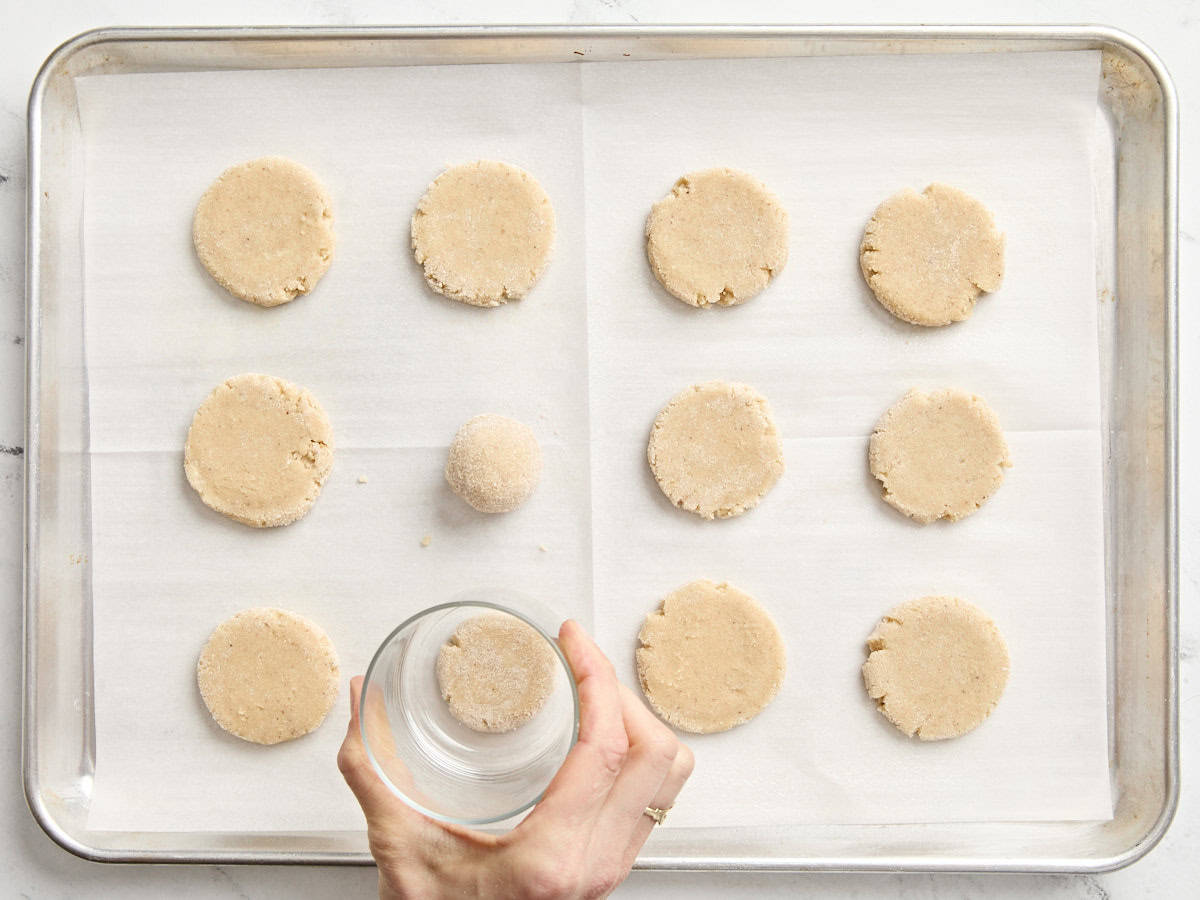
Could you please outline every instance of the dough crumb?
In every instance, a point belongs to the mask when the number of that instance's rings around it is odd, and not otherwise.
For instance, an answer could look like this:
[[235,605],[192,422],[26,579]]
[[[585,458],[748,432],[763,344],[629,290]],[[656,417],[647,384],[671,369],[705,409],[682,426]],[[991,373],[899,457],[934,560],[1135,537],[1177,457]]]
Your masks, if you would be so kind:
[[980,608],[955,597],[928,596],[901,605],[886,613],[867,640],[868,657],[862,668],[865,687],[881,713],[906,735],[928,741],[956,738],[978,727],[997,705],[1008,680],[1010,664],[1007,647],[994,622]]
[[538,546],[539,551],[544,552],[542,553],[548,552],[548,547],[544,544],[539,544],[539,548]]
[[363,474],[358,476],[357,481],[358,484],[367,484],[369,480],[367,475]]
[[512,731],[529,721],[542,709],[553,690],[555,655],[543,637],[525,622],[504,613],[488,613],[460,623],[447,643],[442,646],[436,664],[436,673],[441,693],[454,718],[475,731],[498,733]]
[[420,541],[420,547],[426,548],[430,546],[433,537],[429,534],[425,534]]

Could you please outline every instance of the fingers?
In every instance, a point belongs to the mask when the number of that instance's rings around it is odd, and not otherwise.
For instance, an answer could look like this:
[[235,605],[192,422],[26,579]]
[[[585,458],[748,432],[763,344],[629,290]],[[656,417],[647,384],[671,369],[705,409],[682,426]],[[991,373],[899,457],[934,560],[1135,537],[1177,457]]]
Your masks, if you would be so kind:
[[[677,758],[683,753],[686,761],[691,755],[668,727],[659,721],[629,689],[622,685],[620,691],[624,724],[629,736],[630,748],[626,764],[609,795],[597,829],[598,839],[604,841],[599,851],[604,858],[623,868],[627,868],[626,858],[630,865],[649,832],[644,825],[653,821],[643,813],[662,796],[665,781],[672,772]],[[628,849],[636,842],[632,858]]]
[[661,786],[671,767],[680,745],[673,732],[655,718],[627,687],[619,685],[623,721],[629,740],[628,758],[610,793],[602,815],[600,828],[619,839],[621,851],[633,827]]
[[560,628],[559,643],[576,679],[580,702],[580,728],[578,741],[568,754],[562,766],[548,787],[543,798],[527,821],[552,823],[558,829],[565,827],[591,831],[625,762],[629,744],[625,728],[617,679],[612,665],[577,623],[569,620]]
[[[361,740],[359,720],[360,694],[363,677],[355,676],[350,681],[350,717],[346,734],[340,747],[337,760],[339,769],[348,782],[361,769],[368,764],[364,747]],[[353,784],[350,789],[354,790]]]
[[[694,769],[694,757],[691,750],[680,742],[675,758],[666,777],[651,801],[645,805],[661,809],[668,809],[674,806],[676,799]],[[634,828],[633,835],[625,851],[622,865],[630,869],[635,862],[639,852],[649,837],[655,825],[654,821],[643,812]]]
[[632,692],[618,683],[611,664],[576,623],[567,621],[560,630],[559,643],[573,670],[579,688],[581,721],[579,739],[535,810],[502,843],[542,863],[541,876],[556,878],[576,887],[584,883],[586,896],[605,896],[625,878],[654,823],[644,812],[647,806],[670,807],[694,767],[692,754],[663,723],[658,720]]

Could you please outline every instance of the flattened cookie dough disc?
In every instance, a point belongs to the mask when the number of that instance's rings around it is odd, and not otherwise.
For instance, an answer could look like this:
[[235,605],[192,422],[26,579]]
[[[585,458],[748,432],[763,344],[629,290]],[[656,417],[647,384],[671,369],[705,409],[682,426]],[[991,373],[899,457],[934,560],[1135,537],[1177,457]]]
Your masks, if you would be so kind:
[[510,615],[493,613],[475,617],[460,624],[448,642],[441,647],[436,664],[436,673],[441,694],[456,719],[475,731],[498,733],[514,730],[532,719],[544,706],[552,691],[555,656],[545,639],[526,623]]
[[948,389],[926,394],[913,389],[884,414],[871,437],[869,447],[869,469],[882,484],[884,501],[924,525],[942,517],[956,521],[976,511],[1002,484],[1005,468],[1012,467],[1008,447],[996,415],[980,398],[961,391]]
[[727,584],[698,579],[667,596],[659,610],[648,615],[639,635],[636,663],[643,692],[658,715],[677,729],[694,733],[722,732],[748,721],[765,708],[781,687],[786,670],[786,652],[781,634],[765,610],[748,595]]
[[766,399],[746,384],[713,381],[694,385],[677,394],[658,415],[651,430],[647,451],[648,461],[661,490],[675,505],[707,519],[734,517],[755,506],[777,481],[784,469],[782,443]]
[[760,293],[783,268],[788,258],[788,214],[775,196],[761,182],[744,172],[728,168],[715,168],[687,174],[677,181],[671,193],[654,205],[646,223],[647,255],[652,270],[665,289],[682,301],[696,307],[737,305]]
[[318,497],[333,462],[333,442],[331,425],[317,400],[306,389],[279,378],[258,374],[246,374],[233,377],[217,387],[197,410],[188,433],[184,457],[185,472],[189,483],[208,507],[252,527],[284,526],[304,516]]
[[532,430],[521,422],[501,415],[483,414],[468,420],[457,432],[450,446],[444,475],[452,490],[480,512],[495,513],[512,511],[524,503],[535,489],[540,479],[542,460],[540,447]]
[[284,157],[265,157],[231,167],[221,174],[200,200],[193,220],[193,239],[198,258],[214,279],[235,296],[264,307],[279,306],[312,289],[330,266],[334,245],[331,205],[325,189],[309,169]]
[[333,644],[321,628],[302,616],[276,608],[253,608],[240,612],[217,627],[203,648],[197,666],[197,682],[205,705],[220,727],[241,739],[260,744],[275,744],[308,734],[319,726],[334,703],[339,690],[339,662]]
[[411,240],[416,261],[423,266],[425,279],[436,292],[470,305],[490,308],[524,296],[532,287],[548,261],[555,237],[555,215],[550,199],[534,177],[520,168],[501,162],[482,160],[446,169],[430,186],[419,202],[411,223]]
[[980,725],[1000,700],[1008,678],[1009,660],[1006,644],[992,620],[976,606],[957,598],[929,596],[897,606],[883,617],[867,640],[869,655],[862,668],[866,689],[883,715],[904,733],[928,741],[959,737]]
[[961,191],[941,184],[930,184],[921,195],[907,188],[879,205],[866,227],[860,250],[860,264],[864,276],[880,304],[898,318],[917,325],[941,326],[969,318],[980,293],[998,290],[1004,270],[1004,237],[996,229],[991,213],[978,201]]

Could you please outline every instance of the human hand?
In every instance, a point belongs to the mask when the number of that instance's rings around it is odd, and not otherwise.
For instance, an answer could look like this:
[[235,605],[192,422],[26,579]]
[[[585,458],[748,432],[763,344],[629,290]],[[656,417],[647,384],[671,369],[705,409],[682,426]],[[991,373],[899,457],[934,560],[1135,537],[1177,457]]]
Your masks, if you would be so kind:
[[367,758],[359,727],[360,676],[351,680],[351,720],[338,756],[338,767],[365,812],[370,850],[378,866],[380,898],[438,897],[591,898],[606,896],[625,878],[654,825],[645,808],[669,809],[693,769],[693,753],[627,688],[618,682],[612,665],[576,622],[568,620],[559,631],[559,644],[574,673],[580,698],[580,728],[578,740],[535,808],[516,828],[504,835],[491,835],[430,819],[405,804],[382,781]]

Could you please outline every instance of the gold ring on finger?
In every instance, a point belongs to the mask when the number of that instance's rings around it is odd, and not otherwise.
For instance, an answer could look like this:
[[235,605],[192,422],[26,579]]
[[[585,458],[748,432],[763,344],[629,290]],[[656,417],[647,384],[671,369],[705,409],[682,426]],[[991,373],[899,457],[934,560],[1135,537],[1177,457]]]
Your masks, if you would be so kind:
[[655,825],[660,825],[664,822],[668,812],[671,807],[663,808],[648,806],[644,811],[644,815],[649,816],[653,821]]

